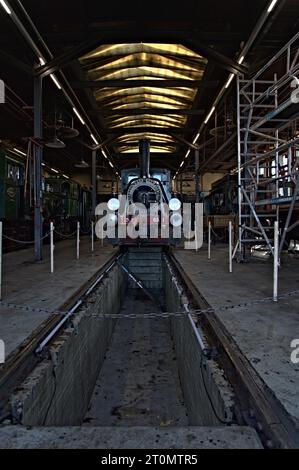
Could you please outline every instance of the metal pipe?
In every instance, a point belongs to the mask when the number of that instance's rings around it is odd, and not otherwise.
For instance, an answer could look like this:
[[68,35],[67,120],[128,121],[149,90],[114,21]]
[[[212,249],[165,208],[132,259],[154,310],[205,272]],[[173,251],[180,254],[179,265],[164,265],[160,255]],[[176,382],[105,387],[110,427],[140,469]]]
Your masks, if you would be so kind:
[[229,221],[229,272],[232,273],[232,223],[233,222]]
[[273,274],[273,301],[276,302],[278,301],[278,279],[279,259],[279,226],[278,221],[274,221],[274,253]]
[[208,260],[212,259],[211,258],[211,223],[209,220],[208,225]]
[[196,203],[199,203],[200,201],[200,192],[199,175],[198,171],[199,169],[199,151],[197,148],[195,151],[195,199]]
[[144,178],[148,178],[150,175],[150,141],[147,139],[141,139],[139,142],[139,155],[140,173],[140,177]]
[[94,251],[94,221],[91,221],[91,250],[93,254]]
[[92,150],[92,167],[91,165],[92,173],[91,177],[92,183],[92,217],[96,216],[95,215],[96,203],[97,187],[96,170],[96,150]]
[[83,302],[84,301],[80,299],[74,306],[63,318],[51,331],[40,344],[36,350],[35,353],[37,354],[41,352],[54,336],[61,328]]
[[242,192],[241,185],[242,181],[241,156],[241,135],[240,130],[241,132],[240,105],[240,78],[238,75],[237,80],[237,153],[238,175],[238,226],[239,248],[239,253],[243,252],[242,251]]
[[3,223],[4,222],[0,221],[0,300],[2,300],[2,255],[3,257],[2,248],[2,243],[3,227]]
[[77,260],[79,260],[80,256],[80,223],[78,220],[77,225],[77,233],[76,248],[77,248],[76,251]]
[[53,273],[54,273],[54,226],[53,222],[50,222],[50,272]]
[[[39,262],[42,260],[42,236],[43,230],[42,207],[42,168],[43,150],[40,145],[34,145],[34,196],[34,240],[35,260]],[[35,77],[34,80],[34,137],[38,142],[42,137],[42,77]]]
[[295,205],[297,199],[297,195],[299,191],[299,178],[297,174],[297,176],[296,185],[294,189],[294,193],[292,197],[291,203],[288,212],[287,217],[284,228],[279,249],[279,252],[281,252],[283,248],[286,236],[291,220],[291,219]]
[[247,194],[244,189],[243,187],[242,189],[242,193],[244,196],[247,202],[256,221],[259,227],[262,234],[262,235],[266,241],[269,248],[272,254],[274,254],[272,246],[268,237],[263,226],[262,225],[254,207]]
[[[190,313],[188,313],[188,317],[190,322],[196,338],[200,346],[202,351],[203,351],[206,349],[206,345],[205,345],[203,340],[196,325],[192,316]],[[190,312],[189,311],[188,307],[186,305],[185,308],[186,312]]]

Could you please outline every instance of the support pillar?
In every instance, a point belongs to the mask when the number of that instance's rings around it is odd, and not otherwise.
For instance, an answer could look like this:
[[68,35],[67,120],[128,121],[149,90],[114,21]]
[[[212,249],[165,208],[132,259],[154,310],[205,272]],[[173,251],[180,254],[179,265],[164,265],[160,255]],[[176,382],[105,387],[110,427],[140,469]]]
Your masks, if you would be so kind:
[[96,173],[96,150],[92,150],[92,179],[91,177],[92,183],[92,216],[94,219],[95,214],[96,204],[97,184]]
[[[38,262],[42,260],[42,237],[43,231],[42,208],[42,169],[43,151],[42,147],[38,145],[34,145],[34,240],[35,260]],[[38,141],[42,139],[42,77],[34,77],[34,138]]]
[[197,148],[195,151],[195,200],[198,204],[200,201],[200,191],[199,172],[199,151]]
[[180,196],[182,199],[183,193],[183,175],[181,172],[180,177]]

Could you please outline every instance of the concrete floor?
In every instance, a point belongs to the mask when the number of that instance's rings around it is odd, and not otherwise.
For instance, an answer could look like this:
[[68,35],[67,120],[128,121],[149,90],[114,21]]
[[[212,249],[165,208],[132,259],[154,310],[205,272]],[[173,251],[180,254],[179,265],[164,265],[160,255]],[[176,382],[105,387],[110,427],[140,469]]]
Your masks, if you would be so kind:
[[[292,350],[290,344],[292,340],[299,337],[299,295],[280,300],[276,303],[269,301],[241,308],[236,308],[225,310],[217,310],[217,307],[235,305],[241,302],[271,297],[272,293],[272,261],[253,260],[247,264],[233,264],[233,273],[228,273],[228,250],[226,245],[220,245],[212,246],[212,259],[208,262],[207,255],[207,248],[204,247],[196,253],[193,251],[176,249],[174,253],[176,257],[199,290],[210,304],[214,307],[217,314],[233,337],[242,351],[266,383],[281,402],[299,427],[299,364],[292,363],[290,358]],[[279,279],[279,294],[299,289],[299,260],[285,256],[282,261],[282,266]]]
[[[97,426],[188,426],[187,411],[185,407],[179,379],[177,362],[173,345],[170,335],[170,325],[168,319],[131,319],[125,318],[117,321],[112,340],[99,376],[89,408],[84,421],[84,425]],[[138,289],[129,289],[123,303],[120,314],[136,312],[141,313],[149,313],[157,311],[157,306]],[[155,295],[160,296],[159,291]]]
[[43,449],[261,449],[262,445],[254,429],[245,427],[169,427],[114,427],[97,427],[87,426],[83,427],[35,428],[28,428],[16,426],[3,426],[0,430],[0,449],[30,449],[34,448]]
[[41,323],[46,319],[49,314],[30,310],[30,307],[52,311],[58,308],[85,282],[92,277],[95,272],[106,262],[115,250],[110,246],[101,247],[99,242],[95,243],[95,251],[92,255],[89,237],[82,237],[80,247],[80,260],[76,260],[76,241],[72,239],[58,242],[55,247],[55,273],[50,275],[49,252],[49,245],[44,246],[44,260],[40,263],[35,263],[33,248],[26,249],[3,255],[3,278],[2,301],[28,307],[27,311],[0,306],[0,339],[4,340],[6,356],[13,350]]

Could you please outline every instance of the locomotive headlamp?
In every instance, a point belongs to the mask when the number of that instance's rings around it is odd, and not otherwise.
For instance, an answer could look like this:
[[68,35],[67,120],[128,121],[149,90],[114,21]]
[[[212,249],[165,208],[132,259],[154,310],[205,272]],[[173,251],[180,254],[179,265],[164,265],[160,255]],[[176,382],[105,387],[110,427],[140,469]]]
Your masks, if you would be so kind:
[[108,201],[107,205],[109,210],[114,211],[118,210],[120,206],[120,201],[116,198],[112,198]]
[[179,210],[181,208],[181,204],[180,200],[176,198],[171,198],[169,202],[169,206],[170,210],[175,211]]
[[181,214],[177,213],[173,214],[172,214],[170,218],[170,223],[173,225],[171,226],[177,227],[181,226],[183,221]]

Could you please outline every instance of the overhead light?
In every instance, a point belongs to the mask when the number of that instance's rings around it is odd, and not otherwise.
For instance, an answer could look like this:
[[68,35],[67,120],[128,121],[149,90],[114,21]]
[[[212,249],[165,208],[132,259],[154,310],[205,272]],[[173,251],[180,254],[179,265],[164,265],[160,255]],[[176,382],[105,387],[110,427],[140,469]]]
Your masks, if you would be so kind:
[[228,88],[234,77],[234,75],[235,74],[231,73],[227,82],[225,86],[226,90]]
[[85,123],[83,119],[75,107],[73,107],[73,111],[76,115],[82,124],[85,125]]
[[243,56],[241,56],[241,57],[238,61],[239,64],[241,65],[243,62],[245,57]]
[[26,156],[26,153],[16,148],[13,148],[14,151],[24,156]]
[[0,0],[0,3],[6,12],[7,14],[11,15],[11,13],[12,13],[10,9],[4,0]]
[[51,170],[55,173],[59,173],[56,169],[52,168],[49,169]]
[[66,147],[65,143],[61,140],[55,135],[51,140],[45,143],[45,146],[49,148],[57,149],[61,149]]
[[180,165],[181,168],[184,164],[184,160],[183,160]]
[[200,132],[198,132],[194,139],[192,143],[195,144],[198,139],[200,135]]
[[50,74],[50,76],[52,80],[58,89],[61,90],[61,86],[57,79],[56,78],[54,74]]
[[67,175],[63,174],[62,175],[63,177],[67,179],[69,179],[69,177]]
[[272,1],[268,8],[267,12],[270,13],[273,9],[275,5],[277,2],[277,0],[272,0]]
[[189,148],[185,156],[185,160],[189,155],[191,150]]
[[82,157],[80,161],[74,165],[76,166],[74,167],[81,168],[88,168],[89,166],[89,164],[85,161],[83,157]]
[[90,136],[92,139],[96,144],[97,145],[99,145],[99,143],[93,134],[91,132]]
[[114,167],[112,163],[109,161],[108,160],[109,165],[113,168]]
[[102,153],[105,158],[108,159],[108,158],[104,150],[102,148]]
[[42,166],[46,166],[45,163],[42,163]]
[[42,57],[39,57],[39,61],[41,66],[45,65],[46,62],[45,61]]
[[205,121],[204,122],[206,125],[207,123],[215,110],[215,106],[213,106]]
[[173,180],[177,179],[176,178],[176,175],[174,175]]

